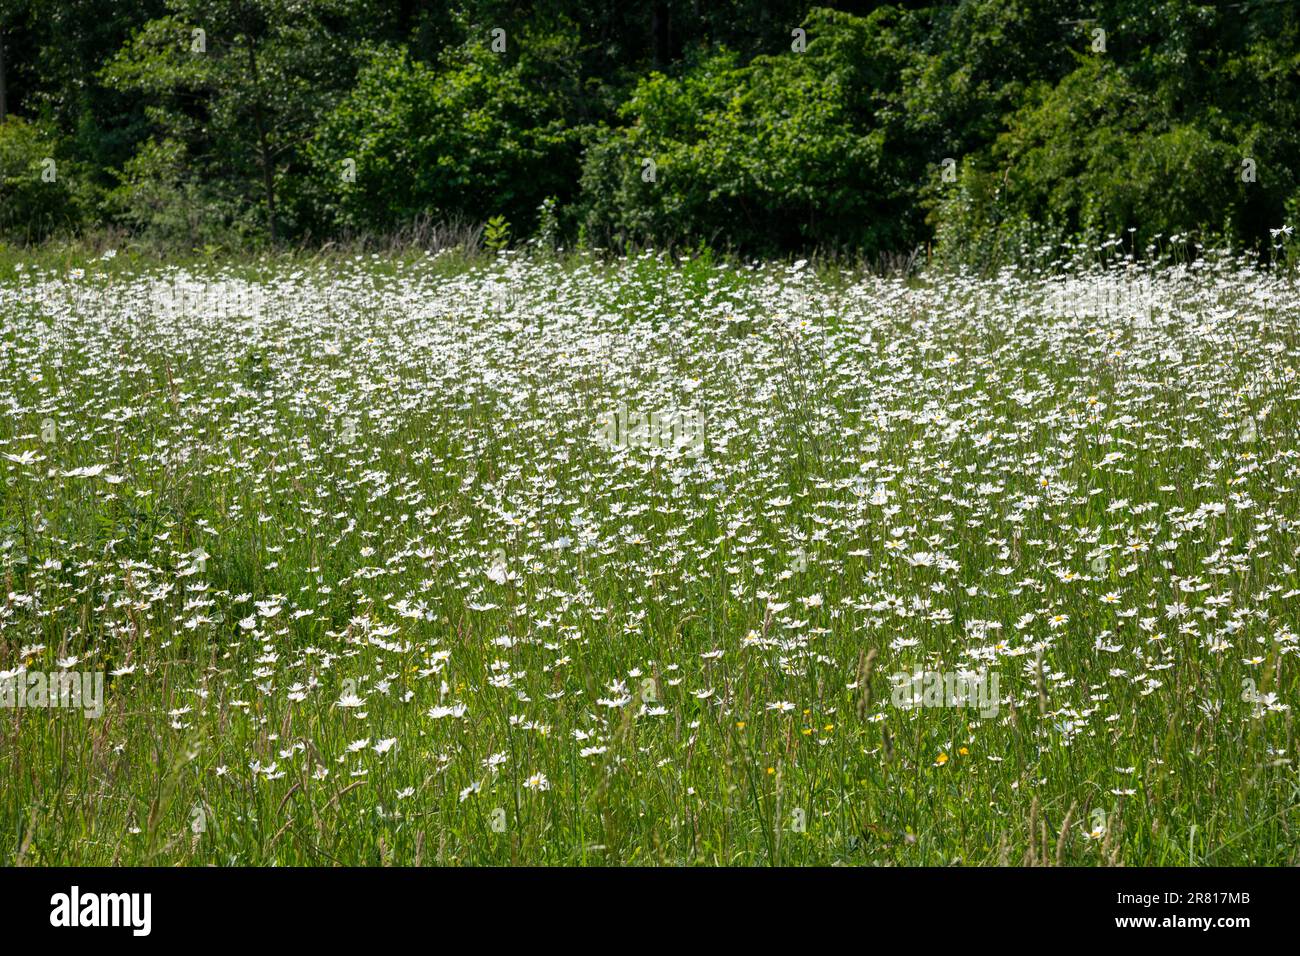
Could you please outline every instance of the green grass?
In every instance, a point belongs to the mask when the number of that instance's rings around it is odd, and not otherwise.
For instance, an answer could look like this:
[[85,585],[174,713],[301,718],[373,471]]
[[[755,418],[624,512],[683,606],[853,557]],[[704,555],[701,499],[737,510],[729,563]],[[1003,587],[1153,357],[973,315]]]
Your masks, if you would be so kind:
[[[209,298],[184,314],[166,314],[156,296],[179,272],[152,262],[28,260],[10,250],[0,277],[0,472],[1,669],[112,671],[101,719],[62,709],[0,709],[0,861],[11,864],[992,864],[1295,865],[1300,802],[1293,723],[1297,686],[1297,290],[1291,281],[1227,265],[1072,280],[896,280],[645,256],[622,262],[344,257],[188,268],[195,283],[250,282],[228,315]],[[699,410],[706,425],[705,453],[602,444],[599,423],[623,403],[634,411]],[[996,672],[1000,708],[898,706],[889,677],[915,668]]]

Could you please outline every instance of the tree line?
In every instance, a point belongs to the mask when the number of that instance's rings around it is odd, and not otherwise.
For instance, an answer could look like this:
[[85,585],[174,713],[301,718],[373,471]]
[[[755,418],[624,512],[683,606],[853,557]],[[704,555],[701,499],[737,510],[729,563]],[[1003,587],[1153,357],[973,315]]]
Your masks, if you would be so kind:
[[111,227],[165,246],[307,244],[395,233],[419,222],[472,226],[493,219],[496,232],[547,244],[615,249],[645,245],[722,248],[759,256],[822,249],[878,256],[925,248],[973,262],[1025,260],[1079,243],[1156,254],[1192,240],[1278,254],[1300,214],[1300,5],[1288,0],[1200,3],[1187,0],[956,0],[952,2],[811,4],[781,0],[541,0],[532,4],[463,0],[0,0],[0,236],[17,243]]

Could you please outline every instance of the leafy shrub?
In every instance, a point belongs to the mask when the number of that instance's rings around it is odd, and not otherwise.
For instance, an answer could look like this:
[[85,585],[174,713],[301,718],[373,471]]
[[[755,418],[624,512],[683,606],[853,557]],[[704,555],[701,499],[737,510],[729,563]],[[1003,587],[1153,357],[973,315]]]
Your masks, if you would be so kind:
[[[524,60],[511,64],[482,45],[468,44],[448,53],[437,68],[413,60],[403,51],[380,47],[361,70],[355,88],[327,118],[309,150],[318,216],[328,224],[356,231],[391,229],[425,214],[444,220],[482,221],[497,213],[514,222],[531,223],[543,198],[573,190],[569,171],[577,166],[578,134],[565,126],[562,98],[531,77]],[[355,182],[343,176],[345,160],[355,161]]]
[[194,173],[184,144],[170,138],[146,140],[118,174],[120,184],[107,197],[107,209],[137,233],[164,247],[195,248],[250,243],[260,240],[260,227],[249,204],[242,200],[233,183],[202,178]]
[[80,202],[69,183],[75,179],[75,165],[58,156],[58,144],[53,135],[38,125],[12,115],[0,123],[0,235],[18,241],[39,241],[59,229],[73,227],[80,221]]
[[1005,233],[997,241],[1014,245],[1030,223],[1037,225],[1040,236],[1100,236],[1133,232],[1130,241],[1140,249],[1156,236],[1196,230],[1237,243],[1249,237],[1241,218],[1254,184],[1241,182],[1241,160],[1252,152],[1248,145],[1232,142],[1227,127],[1213,112],[1172,120],[1113,63],[1089,58],[1055,87],[1039,86],[1032,101],[1009,118],[1007,130],[988,149],[967,161],[957,186],[933,185],[929,193],[937,239],[947,254],[961,247],[967,258],[986,259],[993,232]]
[[807,22],[807,52],[760,57],[743,66],[726,50],[701,58],[679,78],[655,73],[642,80],[619,112],[626,125],[606,131],[588,152],[582,178],[584,232],[589,241],[616,246],[626,242],[720,241],[749,251],[772,252],[813,245],[858,247],[869,252],[897,249],[912,240],[917,222],[908,209],[911,192],[921,184],[921,169],[889,149],[887,128],[874,118],[876,101],[896,81],[897,65],[877,26],[879,18],[859,18],[818,9]]

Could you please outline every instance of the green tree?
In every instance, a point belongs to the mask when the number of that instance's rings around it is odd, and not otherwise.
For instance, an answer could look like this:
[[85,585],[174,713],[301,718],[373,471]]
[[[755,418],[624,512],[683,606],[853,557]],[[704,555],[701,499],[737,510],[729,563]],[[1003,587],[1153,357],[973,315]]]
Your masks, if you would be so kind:
[[481,222],[498,213],[517,223],[531,222],[541,201],[549,195],[571,195],[581,133],[564,122],[564,100],[537,61],[543,43],[519,44],[532,52],[516,61],[490,49],[484,38],[446,52],[435,67],[411,59],[404,50],[378,49],[360,73],[354,90],[326,118],[310,150],[314,199],[325,222],[352,230],[391,229],[422,215]]
[[20,241],[40,240],[62,227],[76,225],[81,213],[76,192],[69,187],[69,180],[75,178],[74,165],[64,158],[59,142],[48,127],[11,115],[0,121],[0,234]]
[[883,10],[866,19],[817,9],[806,22],[807,51],[759,56],[746,65],[726,50],[704,58],[678,78],[654,72],[640,82],[621,110],[622,126],[609,131],[587,154],[583,177],[586,235],[594,241],[616,246],[625,241],[718,241],[760,253],[819,245],[877,252],[904,248],[916,239],[911,193],[923,183],[924,164],[896,148],[891,134],[897,125],[886,108],[900,81],[905,60],[892,38],[894,12]]
[[[355,0],[167,0],[168,15],[149,21],[105,70],[105,79],[113,88],[140,93],[149,102],[148,115],[155,128],[154,151],[163,143],[184,146],[184,159],[205,182],[229,185],[235,201],[258,205],[272,243],[282,235],[277,189],[347,75],[353,49],[337,26],[360,14]],[[133,182],[127,179],[125,202],[130,207]]]

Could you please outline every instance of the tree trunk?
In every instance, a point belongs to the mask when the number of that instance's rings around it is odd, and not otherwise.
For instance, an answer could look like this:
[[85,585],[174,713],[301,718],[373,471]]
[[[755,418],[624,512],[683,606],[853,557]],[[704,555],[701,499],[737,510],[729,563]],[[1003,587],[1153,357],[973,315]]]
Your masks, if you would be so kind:
[[662,68],[670,58],[671,52],[669,48],[670,12],[667,3],[662,0],[655,0],[652,4],[652,21],[651,26],[653,63],[655,68]]
[[264,115],[259,71],[251,37],[246,33],[248,64],[254,87],[254,119],[258,140],[259,156],[262,168],[264,195],[267,206],[269,231],[271,242],[276,243],[278,236],[274,183],[274,161],[271,149]]
[[7,115],[7,99],[6,76],[6,68],[4,50],[4,38],[3,31],[0,29],[0,122],[4,121]]
[[271,243],[275,244],[278,238],[277,219],[274,184],[273,158],[270,151],[266,129],[260,102],[255,112],[255,118],[257,127],[263,176],[263,185],[268,211],[268,221]]

